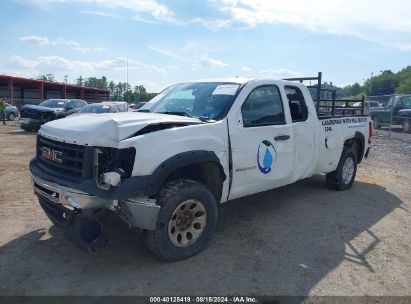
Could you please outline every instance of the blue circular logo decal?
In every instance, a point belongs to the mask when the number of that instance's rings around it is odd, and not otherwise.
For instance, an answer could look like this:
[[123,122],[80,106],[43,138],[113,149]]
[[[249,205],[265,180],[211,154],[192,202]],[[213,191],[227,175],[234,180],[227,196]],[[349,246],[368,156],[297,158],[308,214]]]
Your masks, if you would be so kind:
[[268,174],[271,170],[273,164],[275,163],[277,155],[276,151],[274,147],[270,141],[266,140],[265,140],[259,145],[257,153],[257,162],[259,170],[264,174]]

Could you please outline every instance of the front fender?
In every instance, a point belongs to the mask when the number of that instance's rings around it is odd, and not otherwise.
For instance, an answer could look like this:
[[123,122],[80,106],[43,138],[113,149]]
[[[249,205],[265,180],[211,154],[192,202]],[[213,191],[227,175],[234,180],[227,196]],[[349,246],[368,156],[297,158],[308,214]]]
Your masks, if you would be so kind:
[[150,196],[157,194],[160,190],[161,187],[169,175],[174,171],[180,168],[195,164],[207,162],[211,162],[216,163],[223,173],[224,172],[220,163],[220,161],[216,154],[212,151],[198,150],[193,151],[189,151],[178,154],[171,157],[160,164],[149,178],[146,187],[145,193]]

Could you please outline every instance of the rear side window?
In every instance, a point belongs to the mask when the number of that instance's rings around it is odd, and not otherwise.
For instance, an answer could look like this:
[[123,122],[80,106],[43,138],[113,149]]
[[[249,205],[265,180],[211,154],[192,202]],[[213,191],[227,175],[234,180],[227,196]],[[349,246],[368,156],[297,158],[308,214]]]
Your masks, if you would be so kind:
[[292,122],[299,122],[307,120],[308,116],[308,109],[303,95],[300,89],[296,87],[290,86],[285,86],[285,91],[288,99],[290,111],[292,119]]
[[241,108],[244,127],[248,127],[272,125],[285,124],[285,117],[280,93],[278,87],[273,85],[256,87],[249,95]]

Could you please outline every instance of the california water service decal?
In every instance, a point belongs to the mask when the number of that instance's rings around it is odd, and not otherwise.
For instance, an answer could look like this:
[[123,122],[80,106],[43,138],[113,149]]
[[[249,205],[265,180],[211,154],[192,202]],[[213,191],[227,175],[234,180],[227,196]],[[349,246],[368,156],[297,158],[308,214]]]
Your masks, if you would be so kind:
[[268,174],[271,170],[272,165],[276,162],[277,153],[274,147],[270,141],[266,140],[265,140],[261,142],[258,148],[257,155],[257,162],[259,170],[264,174]]

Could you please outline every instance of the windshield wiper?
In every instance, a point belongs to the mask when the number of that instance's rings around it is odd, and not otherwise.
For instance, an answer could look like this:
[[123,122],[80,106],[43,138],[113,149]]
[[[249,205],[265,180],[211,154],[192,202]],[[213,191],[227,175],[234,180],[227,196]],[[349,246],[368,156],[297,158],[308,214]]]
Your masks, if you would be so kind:
[[183,116],[191,118],[193,117],[189,114],[185,112],[181,111],[166,111],[164,112],[157,112],[161,114],[165,114],[174,115]]
[[150,110],[148,109],[140,109],[142,110],[138,110],[138,112],[150,112]]

